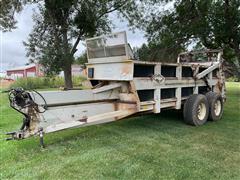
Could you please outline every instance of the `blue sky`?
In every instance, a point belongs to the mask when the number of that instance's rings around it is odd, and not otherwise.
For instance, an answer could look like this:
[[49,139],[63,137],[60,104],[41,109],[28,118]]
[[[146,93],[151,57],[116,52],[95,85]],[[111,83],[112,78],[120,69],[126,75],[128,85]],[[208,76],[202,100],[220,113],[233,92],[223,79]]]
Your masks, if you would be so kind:
[[[6,33],[0,32],[0,53],[1,67],[0,72],[2,72],[9,68],[10,68],[23,65],[27,63],[28,59],[25,55],[26,53],[25,48],[22,43],[23,41],[27,40],[28,35],[31,31],[33,24],[34,24],[32,20],[33,7],[31,6],[26,6],[21,13],[16,16],[17,21],[18,21],[17,25],[17,29],[12,30],[12,32],[8,32]],[[127,22],[123,22],[118,19],[113,15],[112,19],[115,26],[114,32],[123,31],[127,31],[128,41],[132,47],[138,46],[138,47],[142,45],[147,40],[144,36],[144,32],[138,31],[140,30],[135,30],[135,32],[130,31],[127,25]],[[84,49],[84,47],[81,42],[78,49],[77,55],[81,53]]]

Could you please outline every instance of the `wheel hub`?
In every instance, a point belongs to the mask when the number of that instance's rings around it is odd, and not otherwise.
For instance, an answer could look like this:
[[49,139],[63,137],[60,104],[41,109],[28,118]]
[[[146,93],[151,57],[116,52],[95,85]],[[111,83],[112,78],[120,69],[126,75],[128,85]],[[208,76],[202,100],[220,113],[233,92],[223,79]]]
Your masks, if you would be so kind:
[[214,111],[216,116],[219,116],[221,112],[222,106],[220,100],[217,100],[214,105]]
[[198,111],[197,114],[199,120],[204,120],[204,119],[206,115],[207,109],[205,104],[204,103],[200,103],[198,107]]

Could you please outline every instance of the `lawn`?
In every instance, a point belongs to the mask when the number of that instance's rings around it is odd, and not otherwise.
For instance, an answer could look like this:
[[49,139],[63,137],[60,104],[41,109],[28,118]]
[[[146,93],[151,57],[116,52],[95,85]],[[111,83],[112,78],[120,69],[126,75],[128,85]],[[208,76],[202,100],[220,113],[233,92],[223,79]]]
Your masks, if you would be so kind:
[[[223,118],[217,122],[209,122],[203,126],[199,127],[195,127],[184,124],[182,120],[182,113],[179,111],[165,111],[160,114],[152,115],[146,115],[127,119],[122,121],[70,130],[49,134],[45,136],[45,141],[48,146],[44,149],[39,148],[39,138],[32,138],[21,141],[0,141],[0,179],[185,179],[240,179],[240,83],[227,83],[227,100],[225,107]],[[14,130],[20,127],[21,121],[21,115],[9,108],[6,93],[0,93],[1,98],[0,101],[1,115],[0,128],[0,138],[6,138],[2,133]]]

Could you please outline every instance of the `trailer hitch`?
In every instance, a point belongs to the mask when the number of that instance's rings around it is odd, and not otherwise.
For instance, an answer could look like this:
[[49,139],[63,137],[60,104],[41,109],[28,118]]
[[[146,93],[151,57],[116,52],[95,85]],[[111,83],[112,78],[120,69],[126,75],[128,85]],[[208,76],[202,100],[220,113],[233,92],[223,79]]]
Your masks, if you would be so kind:
[[13,140],[14,140],[14,135],[15,137],[16,132],[8,132],[4,134],[7,135],[11,135],[11,137],[5,138],[6,141]]
[[[34,135],[38,134],[40,137],[40,144],[42,148],[43,146],[43,128],[38,128],[40,129],[36,132],[32,131],[30,128],[33,121],[33,117],[34,117],[39,113],[44,113],[47,109],[47,104],[43,96],[38,92],[34,90],[31,90],[27,91],[22,88],[14,88],[9,91],[9,98],[10,106],[15,110],[23,115],[23,121],[21,126],[19,130],[18,131],[8,132],[5,134],[11,136],[6,138],[7,141],[12,140],[20,140],[30,136],[34,134]],[[44,103],[42,104],[44,105],[40,105],[35,102],[35,96],[37,95],[41,97]]]
[[[18,131],[17,133],[17,131],[9,132],[5,133],[5,135],[9,135],[10,137],[5,138],[6,141],[15,140],[19,140],[24,139],[24,131],[22,130]],[[39,128],[39,132],[36,134],[39,134],[40,142],[40,147],[44,148],[45,147],[44,143],[43,134],[44,136],[43,128]]]
[[20,132],[13,131],[15,132],[7,132],[6,135],[10,135],[11,136],[5,139],[5,140],[9,141],[10,140],[18,140],[23,139],[24,135],[24,132],[22,131],[18,131]]

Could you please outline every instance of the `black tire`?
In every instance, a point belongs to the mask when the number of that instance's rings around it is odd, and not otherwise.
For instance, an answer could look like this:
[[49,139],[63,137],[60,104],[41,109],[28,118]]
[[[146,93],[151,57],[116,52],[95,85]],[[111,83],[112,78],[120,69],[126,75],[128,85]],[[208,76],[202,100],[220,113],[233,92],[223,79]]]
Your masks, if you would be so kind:
[[190,96],[189,97],[185,103],[184,106],[184,121],[188,124],[196,126],[198,126],[202,125],[207,121],[209,112],[209,105],[206,96],[199,94],[194,94]]
[[[207,95],[206,96],[208,100],[209,106],[209,115],[208,120],[215,121],[219,120],[220,119],[221,119],[223,112],[223,99],[221,95],[214,92],[209,92],[205,94]],[[220,109],[219,107],[220,105]]]

